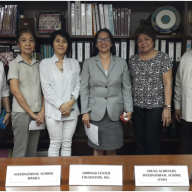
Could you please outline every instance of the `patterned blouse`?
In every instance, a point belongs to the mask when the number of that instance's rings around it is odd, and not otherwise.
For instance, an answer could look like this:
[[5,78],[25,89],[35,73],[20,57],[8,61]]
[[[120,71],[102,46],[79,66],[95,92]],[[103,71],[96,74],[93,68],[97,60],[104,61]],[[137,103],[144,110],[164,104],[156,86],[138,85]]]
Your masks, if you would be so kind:
[[171,69],[173,65],[167,53],[162,52],[158,52],[158,54],[152,58],[148,60],[142,60],[139,58],[139,54],[134,55],[130,57],[129,64],[130,76],[132,80],[133,104],[135,106],[149,109],[163,107],[164,105],[164,94],[163,75],[164,73]]

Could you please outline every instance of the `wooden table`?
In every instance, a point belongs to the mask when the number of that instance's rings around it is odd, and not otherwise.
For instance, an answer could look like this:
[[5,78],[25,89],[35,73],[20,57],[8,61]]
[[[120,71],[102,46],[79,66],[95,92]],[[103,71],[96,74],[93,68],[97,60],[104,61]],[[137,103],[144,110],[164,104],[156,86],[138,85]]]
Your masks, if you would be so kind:
[[[0,191],[9,190],[20,190],[18,191],[27,190],[31,190],[33,191],[38,190],[44,191],[44,190],[48,191],[53,190],[55,191],[60,190],[64,191],[75,190],[79,190],[83,191],[92,190],[113,191],[113,190],[117,191],[121,191],[121,190],[125,191],[146,190],[163,190],[162,187],[154,188],[155,187],[141,188],[135,188],[135,182],[133,179],[134,165],[188,165],[189,176],[192,169],[192,155],[156,155],[140,156],[134,155],[136,156],[100,156],[96,157],[90,156],[83,156],[61,157],[51,157],[19,158],[0,158]],[[57,187],[14,187],[5,188],[6,170],[8,165],[62,165],[62,177],[61,186]],[[69,164],[89,164],[112,165],[123,165],[123,187],[105,186],[68,186],[69,180]],[[186,190],[192,190],[192,185]],[[180,190],[182,191],[185,189],[181,188]],[[167,187],[164,189],[169,190]],[[174,188],[177,190],[180,188]],[[192,182],[189,183],[192,184]]]

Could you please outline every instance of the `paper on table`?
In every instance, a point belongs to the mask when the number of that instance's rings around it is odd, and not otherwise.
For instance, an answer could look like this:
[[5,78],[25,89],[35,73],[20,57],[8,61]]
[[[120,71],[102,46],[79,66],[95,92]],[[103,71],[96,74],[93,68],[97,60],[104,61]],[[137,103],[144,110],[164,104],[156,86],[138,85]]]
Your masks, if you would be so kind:
[[84,124],[84,126],[86,134],[91,141],[95,144],[99,146],[98,139],[98,126],[96,126],[90,123],[90,128],[86,128],[88,127]]
[[36,121],[34,120],[32,120],[29,126],[29,130],[40,130],[45,129],[45,123],[43,123],[38,126],[37,125]]

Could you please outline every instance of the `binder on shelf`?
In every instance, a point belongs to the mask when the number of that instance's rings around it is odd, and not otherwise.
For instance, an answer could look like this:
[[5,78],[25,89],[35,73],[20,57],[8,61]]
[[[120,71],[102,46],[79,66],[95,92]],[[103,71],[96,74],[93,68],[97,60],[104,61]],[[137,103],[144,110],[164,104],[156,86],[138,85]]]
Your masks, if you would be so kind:
[[78,41],[77,44],[77,59],[81,65],[81,63],[82,63],[84,59],[83,58],[83,41]]
[[121,35],[120,31],[121,27],[121,10],[119,7],[117,10],[117,24],[118,28],[117,26],[118,34],[119,37]]
[[47,58],[47,54],[46,45],[43,45],[43,58]]
[[159,51],[159,39],[156,39],[155,44],[155,48],[154,49],[158,51]]
[[46,47],[46,53],[47,57],[45,58],[47,58],[51,57],[49,55],[49,45],[45,45]]
[[125,24],[125,9],[123,8],[121,8],[121,22],[120,35],[123,36],[126,34],[124,32],[125,28],[124,30]]
[[96,5],[92,4],[92,15],[93,29],[93,35],[96,35],[97,31],[96,24],[96,19],[95,6]]
[[1,7],[0,20],[0,34],[2,34],[3,26],[4,12],[4,7]]
[[130,40],[129,43],[129,58],[133,55],[135,55],[135,40]]
[[109,20],[110,31],[112,34],[113,36],[114,34],[114,27],[113,14],[113,8],[112,4],[109,4],[108,6]]
[[85,9],[86,4],[85,3],[81,3],[81,35],[86,35],[86,7]]
[[161,49],[160,47],[161,52],[166,52],[166,40],[161,40]]
[[177,72],[177,71],[181,58],[182,43],[183,42],[175,42],[175,66],[173,68],[173,74],[176,74]]
[[93,28],[92,21],[92,4],[86,4],[86,19],[87,31],[87,35],[93,35],[92,28]]
[[89,41],[84,41],[84,60],[90,58],[91,56],[91,42]]
[[187,40],[186,48],[186,52],[187,51],[191,49],[192,40]]
[[116,10],[117,9],[113,8],[113,14],[114,28],[114,35],[116,36],[117,35],[116,32]]
[[105,28],[105,24],[104,15],[103,8],[103,4],[99,4],[99,15],[100,21],[101,29]]
[[98,6],[99,5],[95,4],[95,8],[96,20],[96,26],[98,32],[100,30],[100,26],[99,15]]
[[75,35],[76,34],[75,31],[75,3],[71,3],[71,35]]
[[131,18],[130,20],[131,16],[131,9],[128,9],[128,36],[130,36],[130,29],[131,25],[130,27],[131,20],[130,22]]
[[127,61],[127,39],[121,39],[121,57]]
[[81,5],[80,1],[75,1],[75,33],[76,35],[80,35],[81,33],[81,19],[80,21],[81,14],[80,16],[81,12]]
[[175,54],[174,47],[174,42],[170,41],[168,41],[168,53],[169,57],[174,65],[174,57],[175,59],[174,52]]
[[41,45],[40,46],[41,59],[42,61],[44,58],[44,47],[45,46]]
[[109,15],[108,6],[106,3],[104,6],[104,13],[105,23],[105,27],[109,30],[110,30],[109,19]]
[[[16,34],[16,29],[17,25],[16,27],[17,15],[17,5],[14,5],[14,9],[13,18],[13,23],[12,30],[12,34]],[[0,30],[1,32],[1,28]]]
[[120,41],[115,41],[116,52],[116,56],[120,57]]
[[76,41],[72,41],[72,58],[75,59],[77,58],[76,51]]
[[125,19],[124,28],[125,36],[128,36],[128,8],[125,8]]
[[49,58],[53,57],[52,56],[52,54],[51,45],[48,45],[49,54]]

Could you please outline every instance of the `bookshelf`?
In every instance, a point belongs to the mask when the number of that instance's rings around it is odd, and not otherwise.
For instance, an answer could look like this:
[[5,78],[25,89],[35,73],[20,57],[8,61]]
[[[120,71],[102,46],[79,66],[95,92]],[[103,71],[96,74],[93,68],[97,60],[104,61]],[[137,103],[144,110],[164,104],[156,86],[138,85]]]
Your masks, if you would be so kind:
[[[134,38],[134,32],[136,28],[139,25],[138,20],[143,19],[142,16],[148,14],[150,17],[154,11],[159,7],[167,5],[175,7],[179,12],[181,16],[181,21],[180,25],[176,31],[176,35],[168,34],[161,34],[157,32],[157,39],[164,39],[168,41],[177,41],[177,40],[182,42],[182,55],[186,50],[186,43],[187,39],[192,39],[191,35],[187,34],[187,26],[188,10],[192,10],[192,2],[188,1],[126,1],[90,1],[86,1],[86,3],[108,4],[112,3],[114,8],[122,8],[127,7],[131,9],[131,13],[134,19],[137,18],[136,23],[132,29],[132,24],[131,26],[130,36],[114,36],[115,41],[120,41],[121,39],[125,39],[128,41]],[[18,6],[19,9],[22,10],[24,15],[29,18],[35,18],[38,11],[63,11],[63,10],[67,11],[67,25],[68,33],[70,34],[72,41],[92,41],[94,37],[93,35],[71,35],[71,3],[74,3],[76,1],[35,1],[37,2],[29,1],[11,1],[3,2],[3,0],[0,4],[4,6],[13,4]],[[79,137],[75,135],[73,141],[73,150],[77,152],[78,145],[86,148],[85,153],[90,150],[87,146],[87,141],[86,137]],[[162,146],[167,147],[165,144],[169,146],[171,152],[172,148],[170,147],[179,146],[180,144],[180,138],[167,138],[162,140]],[[40,51],[40,44],[49,44],[49,35],[41,35],[36,35],[37,41],[37,52]],[[0,142],[0,149],[8,147],[13,145],[11,131],[9,132],[9,137],[5,140]],[[43,133],[42,137],[40,139],[39,144],[39,148],[44,146],[48,146],[49,140],[47,133]],[[17,35],[5,35],[0,34],[0,40],[13,40]],[[125,137],[124,142],[126,146],[131,143],[132,147],[134,142],[132,135],[131,134],[130,138]],[[77,128],[78,135],[82,131],[83,127],[82,123],[78,123]],[[129,129],[128,134],[132,133],[131,129],[132,129],[131,125],[127,125],[124,129]],[[179,148],[173,152],[179,153]],[[9,129],[11,130],[11,124],[9,124]],[[162,151],[166,151],[164,148]],[[74,154],[82,155],[78,153]],[[133,19],[132,23],[135,21]],[[78,119],[81,121],[81,118]],[[124,131],[127,132],[127,130]],[[125,149],[122,150],[125,151]]]

